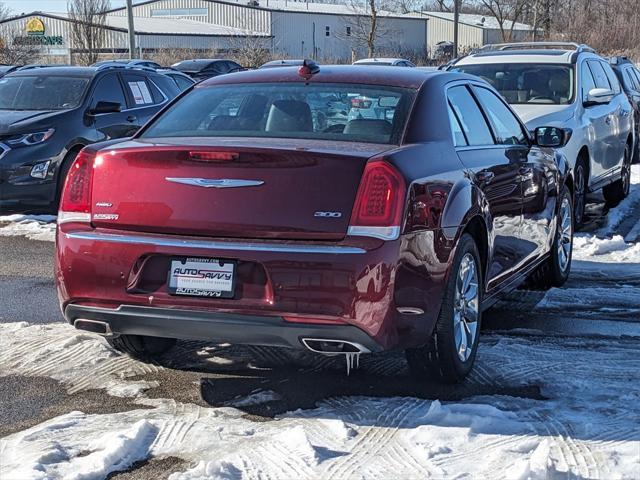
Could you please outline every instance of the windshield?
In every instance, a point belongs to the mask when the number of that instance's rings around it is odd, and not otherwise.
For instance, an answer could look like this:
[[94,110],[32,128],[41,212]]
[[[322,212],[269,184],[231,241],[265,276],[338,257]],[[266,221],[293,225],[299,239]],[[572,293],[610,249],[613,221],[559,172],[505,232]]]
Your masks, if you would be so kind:
[[572,67],[567,65],[519,63],[510,63],[508,64],[484,64],[455,66],[450,70],[475,75],[485,80],[498,90],[510,104],[568,104],[573,101],[574,93],[574,71]]
[[48,76],[39,75],[31,76],[6,76],[0,80],[0,109],[9,110],[57,110],[70,109],[79,106],[83,98],[89,79],[82,77]]
[[303,84],[297,83],[226,85],[196,88],[182,98],[145,130],[141,136],[145,138],[176,137],[258,137],[315,139],[392,144],[399,144],[414,96],[414,90],[363,85],[323,84]]

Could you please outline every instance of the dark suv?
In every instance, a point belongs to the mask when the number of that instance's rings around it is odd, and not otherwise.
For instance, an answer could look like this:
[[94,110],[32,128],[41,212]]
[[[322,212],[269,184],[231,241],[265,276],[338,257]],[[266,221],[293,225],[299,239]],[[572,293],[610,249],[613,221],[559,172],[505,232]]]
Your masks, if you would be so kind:
[[640,70],[634,63],[624,56],[610,57],[609,61],[623,88],[633,108],[636,128],[636,140],[633,155],[633,163],[640,163]]
[[172,68],[188,75],[198,82],[208,78],[214,77],[225,74],[243,71],[243,67],[234,61],[222,59],[193,59],[191,60],[186,60],[173,64]]
[[35,68],[14,72],[0,79],[0,211],[19,209],[26,211],[56,210],[64,178],[75,156],[86,145],[105,140],[131,136],[164,105],[180,92],[172,79],[147,69],[108,65],[100,67],[61,67]]

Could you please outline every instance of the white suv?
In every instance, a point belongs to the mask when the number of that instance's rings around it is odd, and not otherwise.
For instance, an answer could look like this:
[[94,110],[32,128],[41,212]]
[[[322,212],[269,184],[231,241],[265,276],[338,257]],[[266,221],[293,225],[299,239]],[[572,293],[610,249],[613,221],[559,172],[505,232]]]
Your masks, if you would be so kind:
[[479,76],[496,88],[520,116],[530,130],[540,126],[556,126],[572,130],[570,141],[561,150],[574,168],[575,220],[578,225],[583,221],[586,195],[601,188],[608,205],[615,205],[628,194],[630,181],[630,167],[635,138],[632,108],[615,74],[606,60],[599,56],[588,46],[570,43],[529,42],[508,44],[490,45],[455,62],[449,69]]

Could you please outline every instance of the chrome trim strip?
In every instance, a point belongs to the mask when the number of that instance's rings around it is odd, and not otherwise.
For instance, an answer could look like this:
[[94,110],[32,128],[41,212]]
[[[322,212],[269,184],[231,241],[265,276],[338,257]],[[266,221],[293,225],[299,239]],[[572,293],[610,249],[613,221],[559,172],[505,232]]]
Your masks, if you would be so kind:
[[166,177],[165,177],[165,180],[170,182],[182,184],[207,188],[231,188],[244,187],[259,186],[265,183],[264,181],[258,180],[230,179],[219,179],[197,178]]
[[361,236],[377,238],[387,241],[399,239],[400,234],[400,227],[398,226],[389,227],[361,226],[349,226],[347,234],[350,236]]
[[199,240],[182,240],[163,237],[128,234],[118,234],[95,232],[78,232],[65,233],[65,238],[70,239],[97,241],[126,244],[151,245],[161,247],[198,248],[211,250],[267,252],[313,254],[311,253],[328,254],[363,254],[367,251],[359,247],[312,245],[307,244],[301,245],[249,242],[230,242]]
[[3,143],[0,143],[0,151],[1,149],[0,155],[0,159],[2,159],[11,149],[9,146]]

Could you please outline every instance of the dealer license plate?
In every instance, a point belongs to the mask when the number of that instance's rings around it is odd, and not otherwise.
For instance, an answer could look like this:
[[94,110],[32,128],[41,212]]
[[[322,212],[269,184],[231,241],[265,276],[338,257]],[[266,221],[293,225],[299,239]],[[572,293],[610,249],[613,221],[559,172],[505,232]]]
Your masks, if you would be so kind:
[[234,297],[235,275],[235,263],[231,261],[208,258],[173,258],[171,264],[168,279],[168,289],[170,294],[192,296],[223,298],[230,298]]

